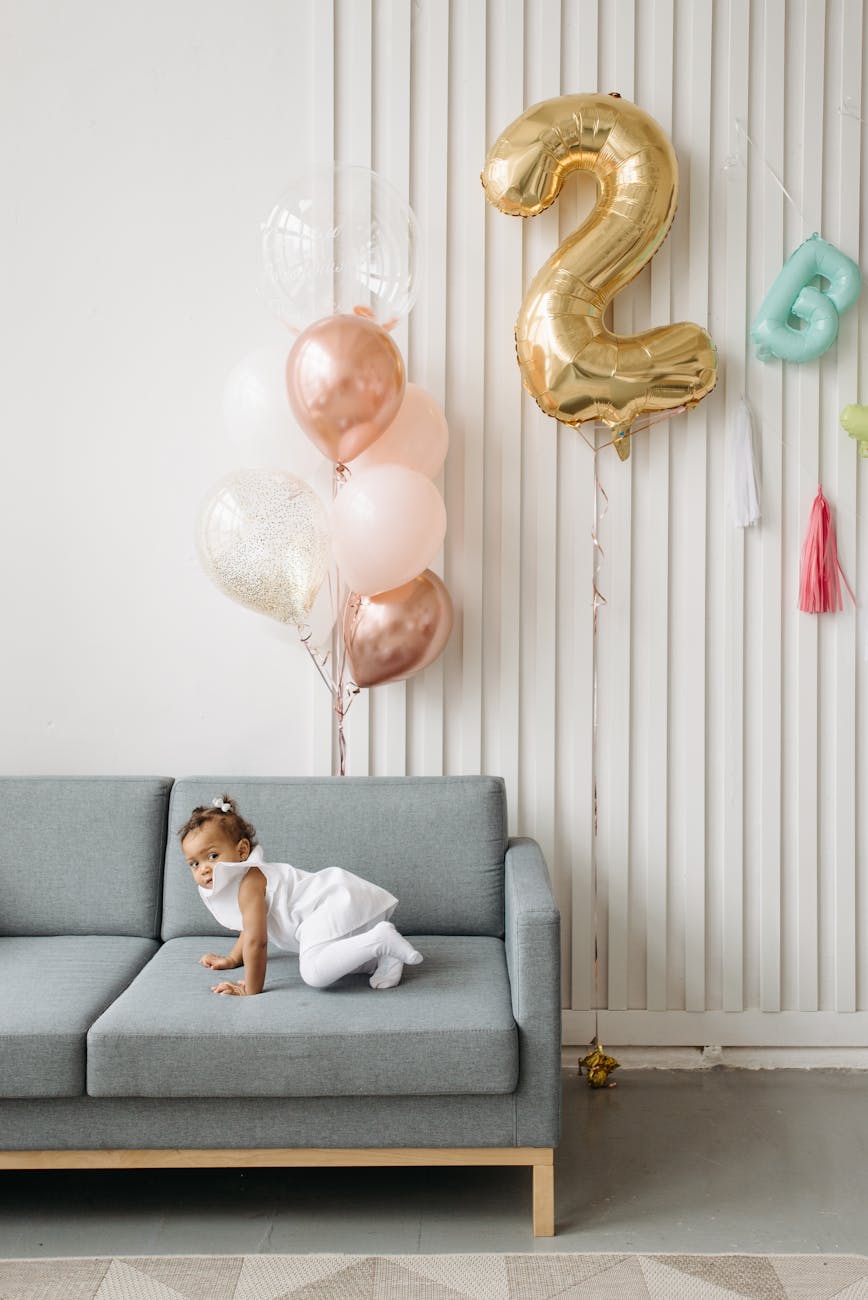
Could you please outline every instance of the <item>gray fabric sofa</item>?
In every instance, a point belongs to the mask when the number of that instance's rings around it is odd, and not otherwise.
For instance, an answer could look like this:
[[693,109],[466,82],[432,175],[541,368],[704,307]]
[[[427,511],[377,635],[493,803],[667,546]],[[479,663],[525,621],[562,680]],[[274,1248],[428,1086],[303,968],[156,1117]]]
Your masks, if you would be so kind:
[[[0,778],[0,813],[5,830],[0,851],[0,1168],[417,1164],[532,1165],[535,1234],[554,1233],[553,1153],[560,1132],[559,918],[543,857],[533,840],[507,840],[505,789],[498,778]],[[337,864],[375,881],[400,898],[394,921],[425,956],[394,991],[375,992],[357,975],[327,990],[312,990],[299,979],[297,957],[271,952],[264,993],[252,999],[218,998],[209,991],[215,975],[197,962],[203,950],[228,951],[234,941],[201,904],[175,835],[192,808],[227,790],[256,829],[267,860],[289,861],[310,871]]]

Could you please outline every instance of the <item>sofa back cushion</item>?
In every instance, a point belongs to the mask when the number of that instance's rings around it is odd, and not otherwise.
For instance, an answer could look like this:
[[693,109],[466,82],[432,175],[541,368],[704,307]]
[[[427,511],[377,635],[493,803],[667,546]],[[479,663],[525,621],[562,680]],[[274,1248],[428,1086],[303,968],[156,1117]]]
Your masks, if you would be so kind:
[[151,777],[28,777],[0,779],[0,815],[6,833],[0,838],[0,934],[10,936],[83,935],[124,935],[158,938],[161,909],[161,888],[171,779]]
[[339,778],[187,778],[176,781],[170,803],[162,934],[164,939],[193,935],[226,935],[200,900],[176,835],[196,805],[208,805],[224,791],[236,799],[240,814],[254,825],[267,862],[289,862],[302,870],[314,871],[329,866],[343,867],[386,888],[400,900],[393,919],[402,932],[420,934],[473,934],[500,937],[503,933],[503,884],[507,829],[505,787],[500,777],[472,776],[467,777]]

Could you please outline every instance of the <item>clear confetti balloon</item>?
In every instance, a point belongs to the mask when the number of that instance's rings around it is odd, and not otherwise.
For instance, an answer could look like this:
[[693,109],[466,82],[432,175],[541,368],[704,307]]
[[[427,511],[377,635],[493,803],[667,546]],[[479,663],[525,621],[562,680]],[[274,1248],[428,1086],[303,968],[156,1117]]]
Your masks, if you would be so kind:
[[196,531],[197,548],[205,571],[217,587],[236,602],[285,624],[303,625],[329,568],[331,554],[328,515],[320,498],[308,484],[285,470],[245,468],[232,473],[214,487],[201,508]]
[[388,181],[365,167],[331,164],[310,169],[294,178],[263,223],[261,244],[264,275],[264,292],[271,308],[289,327],[300,330],[327,315],[356,312],[386,327],[406,316],[415,301],[419,277],[419,237],[415,217],[408,203]]

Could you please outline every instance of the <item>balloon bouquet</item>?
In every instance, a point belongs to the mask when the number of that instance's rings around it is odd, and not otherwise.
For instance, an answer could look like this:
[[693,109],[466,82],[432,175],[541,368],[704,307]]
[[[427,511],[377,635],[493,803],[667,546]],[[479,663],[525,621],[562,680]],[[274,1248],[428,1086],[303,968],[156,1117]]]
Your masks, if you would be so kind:
[[[282,463],[239,469],[216,485],[201,506],[196,543],[206,573],[224,593],[247,607],[298,629],[299,638],[331,693],[337,724],[340,775],[346,768],[345,715],[360,688],[404,679],[426,667],[442,652],[451,631],[454,610],[447,588],[429,566],[442,545],[446,527],[445,505],[432,480],[443,464],[449,440],[444,414],[431,394],[406,380],[403,359],[389,331],[411,309],[416,294],[418,242],[414,214],[396,190],[367,168],[336,165],[311,171],[281,197],[261,229],[268,302],[296,337],[290,351],[263,349],[240,362],[228,379],[223,407],[228,430],[248,455]],[[330,461],[327,482],[321,472]]]

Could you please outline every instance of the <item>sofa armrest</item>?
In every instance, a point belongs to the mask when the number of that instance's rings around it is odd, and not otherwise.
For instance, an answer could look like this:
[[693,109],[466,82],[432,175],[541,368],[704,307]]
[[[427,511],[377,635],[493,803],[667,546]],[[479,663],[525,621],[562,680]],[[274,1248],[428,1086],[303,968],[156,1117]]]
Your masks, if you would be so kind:
[[546,864],[539,845],[529,838],[510,839],[505,858],[505,944],[513,1011],[519,1034],[519,1081],[516,1093],[516,1145],[555,1146],[559,1138],[561,1085],[560,915],[552,893]]

